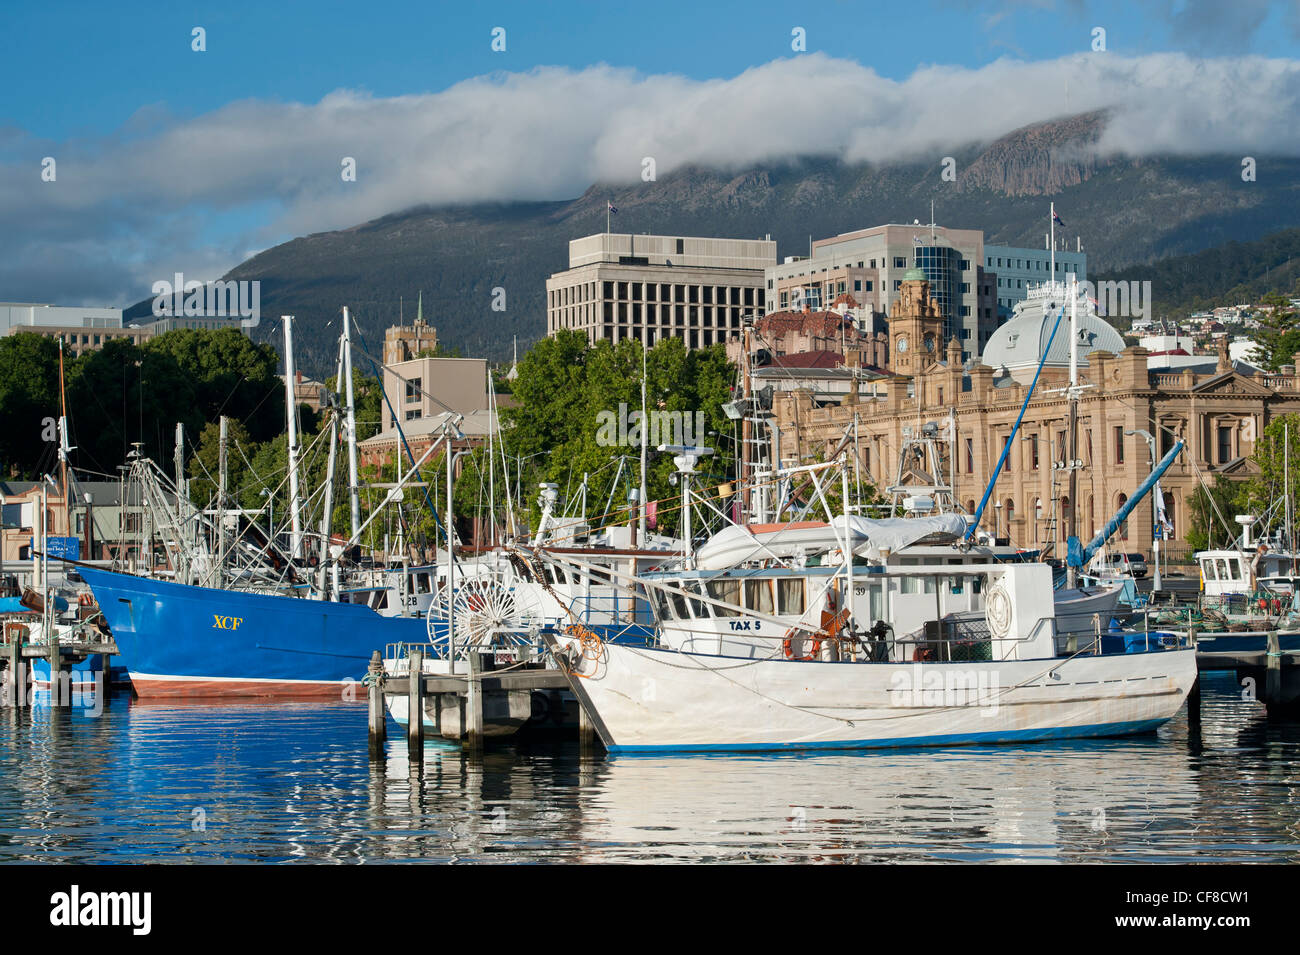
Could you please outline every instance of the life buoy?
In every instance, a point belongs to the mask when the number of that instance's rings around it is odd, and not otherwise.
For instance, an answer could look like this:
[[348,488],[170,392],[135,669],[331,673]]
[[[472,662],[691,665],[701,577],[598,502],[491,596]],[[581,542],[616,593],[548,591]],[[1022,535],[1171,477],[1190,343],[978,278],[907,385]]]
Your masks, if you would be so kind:
[[804,661],[810,661],[818,658],[823,643],[824,635],[820,632],[810,635],[811,643],[808,654],[796,656],[794,652],[793,642],[795,631],[792,629],[787,632],[782,644],[784,656],[788,659],[796,659]]
[[83,592],[78,595],[78,605],[82,607],[91,607],[94,603],[94,599],[92,593],[88,592]]

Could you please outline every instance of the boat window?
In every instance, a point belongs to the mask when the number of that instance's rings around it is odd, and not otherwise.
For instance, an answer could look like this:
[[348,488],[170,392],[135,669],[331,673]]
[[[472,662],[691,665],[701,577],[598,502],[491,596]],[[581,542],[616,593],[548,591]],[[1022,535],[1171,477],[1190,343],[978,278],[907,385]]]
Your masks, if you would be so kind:
[[678,619],[686,620],[691,618],[687,609],[686,598],[682,594],[674,591],[669,593],[669,598],[672,608],[672,615]]
[[772,592],[769,580],[744,580],[745,602],[746,608],[752,611],[771,614],[773,609]]
[[[699,600],[692,598],[690,604],[693,615],[696,619],[706,619],[709,617],[708,606]],[[703,584],[699,580],[689,585],[687,589],[695,593],[704,594]]]
[[668,620],[672,618],[671,604],[666,594],[662,591],[654,590],[652,595],[655,605],[656,612],[660,620]]
[[388,608],[388,590],[380,590],[375,592],[376,598],[373,605],[373,609],[378,610],[383,610]]
[[1237,558],[1231,558],[1228,562],[1231,575],[1233,580],[1239,580],[1243,579],[1241,569],[1240,560]]
[[1213,560],[1206,560],[1202,561],[1202,568],[1206,581],[1212,581],[1217,580],[1213,563]]
[[900,586],[899,591],[902,594],[913,594],[917,593],[917,581],[915,577],[906,576],[899,579]]
[[1218,579],[1223,580],[1227,580],[1231,579],[1228,572],[1225,560],[1221,558],[1216,559]]
[[801,615],[804,611],[804,578],[794,577],[777,580],[777,589],[779,609],[780,614]]
[[707,591],[709,596],[716,600],[722,601],[734,606],[725,608],[714,605],[713,609],[716,616],[727,617],[740,616],[741,610],[732,608],[740,605],[740,581],[734,578],[728,579],[724,578],[707,582]]
[[431,593],[431,575],[426,572],[416,575],[417,587],[419,593]]

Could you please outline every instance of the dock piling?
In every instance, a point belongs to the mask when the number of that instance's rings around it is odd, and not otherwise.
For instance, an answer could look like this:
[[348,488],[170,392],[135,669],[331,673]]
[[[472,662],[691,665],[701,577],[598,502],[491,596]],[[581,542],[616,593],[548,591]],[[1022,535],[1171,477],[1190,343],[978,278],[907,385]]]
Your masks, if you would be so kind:
[[484,726],[482,672],[482,657],[477,651],[469,653],[469,678],[467,684],[467,721],[466,746],[471,755],[482,752]]
[[29,705],[29,697],[26,677],[27,665],[22,653],[22,639],[14,635],[7,648],[8,676],[6,691],[5,705],[12,706],[18,708]]
[[61,648],[56,638],[48,647],[48,659],[50,678],[50,704],[52,708],[66,708],[72,705],[71,679],[71,672],[64,671]]
[[412,647],[409,652],[408,717],[408,759],[413,767],[423,763],[424,726],[423,683],[423,650],[417,647]]
[[1273,629],[1267,636],[1267,651],[1264,700],[1266,705],[1280,702],[1282,697],[1282,656],[1278,631]]
[[369,750],[371,759],[382,759],[384,755],[384,746],[386,739],[386,715],[383,688],[384,670],[380,652],[375,649],[369,662],[367,674],[369,725]]

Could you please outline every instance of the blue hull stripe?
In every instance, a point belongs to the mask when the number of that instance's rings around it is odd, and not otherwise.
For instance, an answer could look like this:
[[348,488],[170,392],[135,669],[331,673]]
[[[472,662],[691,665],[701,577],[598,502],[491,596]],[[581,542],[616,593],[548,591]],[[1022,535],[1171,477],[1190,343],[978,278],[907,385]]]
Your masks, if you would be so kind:
[[1027,730],[1011,730],[977,733],[874,739],[813,742],[726,744],[610,745],[607,751],[612,755],[631,755],[721,752],[749,752],[809,750],[880,749],[1006,743],[1127,735],[1153,731],[1168,720],[1162,719]]

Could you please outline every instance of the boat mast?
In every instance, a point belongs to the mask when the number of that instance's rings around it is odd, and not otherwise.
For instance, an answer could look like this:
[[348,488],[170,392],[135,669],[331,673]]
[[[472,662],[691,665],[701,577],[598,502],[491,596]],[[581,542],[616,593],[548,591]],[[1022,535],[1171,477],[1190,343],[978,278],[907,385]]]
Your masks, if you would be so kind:
[[349,313],[346,305],[343,309],[343,373],[346,383],[346,413],[345,432],[348,446],[351,531],[353,536],[358,536],[358,529],[360,522],[359,491],[357,463],[356,428]]
[[297,444],[295,374],[292,341],[292,328],[293,316],[282,315],[285,344],[285,368],[286,406],[288,437],[288,465],[290,489],[291,553],[294,559],[301,559],[303,542],[300,512],[299,489],[297,461]]
[[742,510],[742,522],[748,524],[752,511],[749,495],[756,490],[750,487],[749,449],[752,436],[751,414],[749,404],[752,392],[752,384],[750,371],[752,338],[751,333],[753,317],[751,313],[746,319],[743,332],[742,366],[743,408],[740,459],[740,472],[739,487],[741,492]]
[[497,415],[493,377],[490,367],[486,373],[489,405],[488,438],[488,446],[487,457],[489,469],[489,496],[488,501],[490,530],[489,541],[491,546],[495,547],[497,542],[497,527],[495,517],[495,473],[494,438]]
[[214,570],[216,575],[216,585],[218,589],[224,587],[226,542],[225,504],[226,500],[228,467],[227,463],[228,419],[224,414],[219,420],[219,468],[217,502],[218,544]]
[[59,436],[60,440],[59,455],[61,474],[61,491],[65,508],[65,514],[67,514],[68,492],[67,469],[67,453],[68,449],[66,396],[64,384],[64,373],[63,340],[59,338],[59,373],[61,412],[59,423]]
[[[1077,310],[1077,274],[1071,287],[1069,373],[1068,399],[1069,403],[1069,481],[1068,485],[1070,505],[1067,522],[1067,539],[1077,537],[1078,492],[1078,474],[1077,469],[1078,453],[1077,440],[1078,402],[1079,398],[1077,348],[1079,338]],[[1076,588],[1078,581],[1078,567],[1067,565],[1067,588]],[[1053,226],[1055,218],[1053,205]],[[1053,263],[1054,259],[1054,243],[1053,239]],[[1053,288],[1055,283],[1053,271]]]
[[1282,424],[1282,482],[1286,489],[1287,550],[1291,555],[1291,573],[1295,575],[1296,565],[1296,548],[1295,539],[1291,532],[1291,422],[1283,419]]
[[647,390],[647,346],[642,342],[642,357],[640,443],[640,478],[638,508],[638,546],[645,546],[647,535],[647,480],[646,476],[648,451]]

